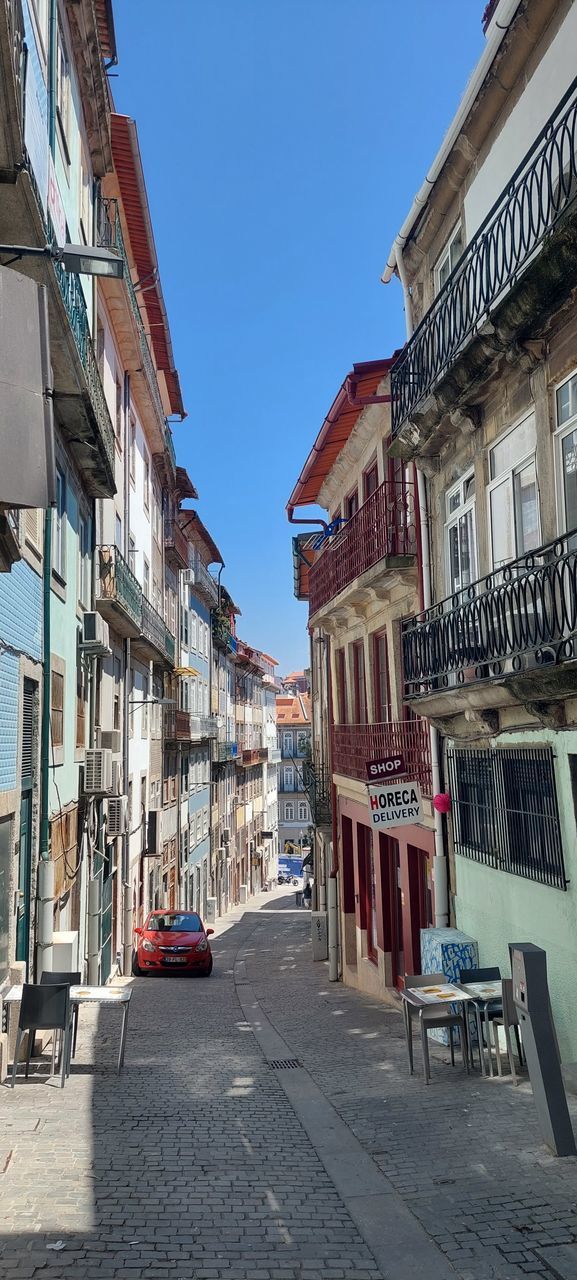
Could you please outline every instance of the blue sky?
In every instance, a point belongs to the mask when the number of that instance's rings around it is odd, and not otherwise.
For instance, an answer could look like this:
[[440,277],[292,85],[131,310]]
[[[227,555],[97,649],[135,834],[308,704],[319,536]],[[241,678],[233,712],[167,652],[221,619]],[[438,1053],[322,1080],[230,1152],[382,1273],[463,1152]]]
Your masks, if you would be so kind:
[[120,66],[113,84],[117,107],[137,121],[166,302],[188,418],[174,433],[179,462],[186,466],[200,493],[199,512],[219,545],[226,565],[223,580],[243,610],[237,628],[245,640],[277,657],[283,672],[307,662],[306,606],[292,597],[291,529],[285,516],[285,504],[331,401],[353,362],[388,355],[404,338],[404,325],[399,284],[384,286],[378,281],[391,243],[432,160],[482,48],[482,0],[162,0],[114,0]]

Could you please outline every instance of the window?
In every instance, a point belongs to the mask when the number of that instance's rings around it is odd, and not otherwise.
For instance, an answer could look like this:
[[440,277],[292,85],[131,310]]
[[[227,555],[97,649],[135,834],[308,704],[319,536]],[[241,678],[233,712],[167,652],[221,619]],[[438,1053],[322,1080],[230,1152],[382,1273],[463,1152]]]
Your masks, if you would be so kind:
[[376,490],[378,486],[378,469],[376,459],[368,470],[364,473],[363,480],[363,500],[367,501]]
[[148,455],[144,452],[144,468],[143,495],[144,505],[148,512],[150,503],[150,463]]
[[294,790],[294,770],[292,766],[285,766],[283,769],[283,789],[286,791],[290,791]]
[[122,521],[120,516],[116,512],[115,517],[115,544],[118,550],[122,552],[123,543],[122,536]]
[[493,868],[497,872],[506,872],[561,889],[567,888],[556,791],[553,751],[550,747],[534,747],[530,749],[505,748],[472,750],[455,748],[447,754],[452,798],[456,853]]
[[197,649],[197,615],[193,612],[190,613],[190,649],[196,651]]
[[294,802],[285,802],[284,813],[285,811],[285,822],[294,822]]
[[342,648],[336,651],[335,657],[339,723],[343,724],[347,723],[347,707],[346,684],[346,667],[345,650]]
[[556,391],[556,417],[557,433],[556,437],[558,486],[559,492],[559,512],[561,532],[569,532],[577,528],[577,374],[575,374]]
[[88,520],[80,515],[78,533],[78,600],[87,609],[90,604],[90,566],[91,568],[89,537],[89,527]]
[[208,834],[209,820],[209,814],[208,807],[205,806],[203,810],[203,836],[206,836]]
[[181,795],[188,795],[189,785],[189,755],[183,755],[181,759]]
[[115,382],[115,432],[117,443],[121,446],[122,436],[123,400],[122,384],[118,373]]
[[97,320],[96,339],[96,356],[99,373],[102,381],[104,377],[104,365],[105,343],[105,333],[104,328],[101,323]]
[[376,723],[383,723],[392,720],[388,654],[388,644],[386,631],[380,631],[373,636],[373,695],[374,715]]
[[117,657],[113,657],[113,730],[120,730],[121,726],[121,660]]
[[299,822],[308,822],[308,807],[307,803],[301,801],[298,805],[298,818]]
[[53,665],[51,675],[51,744],[54,749],[63,747],[64,743],[64,672],[56,670]]
[[148,676],[144,676],[142,682],[142,695],[143,693],[142,708],[141,735],[143,737],[148,736],[149,710],[148,702],[149,700],[149,680]]
[[196,814],[196,841],[197,845],[201,840],[202,838],[202,810],[198,810]]
[[449,594],[457,593],[474,581],[477,575],[475,525],[475,480],[472,472],[458,482],[447,494],[445,536],[447,587]]
[[136,573],[136,549],[134,536],[130,533],[129,538],[129,551],[128,555],[129,561],[129,566],[132,572]]
[[56,473],[56,505],[53,516],[52,561],[52,567],[54,571],[61,579],[65,579],[66,563],[66,479],[63,471],[57,466]]
[[147,601],[150,599],[150,567],[146,557],[143,557],[143,593]]
[[350,520],[357,512],[359,508],[359,501],[358,488],[356,488],[346,497],[344,504],[344,515],[346,520]]
[[92,243],[92,224],[91,214],[92,208],[91,189],[92,185],[91,176],[83,146],[80,159],[79,176],[80,195],[79,204],[81,237],[85,244]]
[[40,35],[43,50],[46,51],[48,44],[48,0],[33,0],[34,15],[36,20],[36,24]]
[[86,713],[88,693],[87,686],[87,678],[86,671],[83,665],[80,652],[77,661],[77,685],[76,708],[76,736],[75,743],[77,751],[84,749],[86,738]]
[[66,45],[60,24],[58,31],[56,58],[56,97],[57,117],[61,133],[61,139],[64,145],[66,159],[69,164],[68,139],[70,108],[70,65]]
[[434,273],[435,277],[435,292],[439,293],[463,253],[464,246],[463,241],[462,227],[459,223],[452,233],[436,264]]
[[134,415],[132,412],[130,415],[130,477],[133,484],[135,483],[136,469],[136,420]]
[[367,724],[367,705],[364,648],[364,643],[361,639],[352,645],[355,724]]
[[293,746],[293,737],[292,732],[288,731],[283,732],[282,751],[284,756],[292,756]]
[[535,451],[536,445],[535,417],[532,413],[503,437],[489,452],[489,511],[493,564],[495,568],[537,547],[540,540],[540,530]]

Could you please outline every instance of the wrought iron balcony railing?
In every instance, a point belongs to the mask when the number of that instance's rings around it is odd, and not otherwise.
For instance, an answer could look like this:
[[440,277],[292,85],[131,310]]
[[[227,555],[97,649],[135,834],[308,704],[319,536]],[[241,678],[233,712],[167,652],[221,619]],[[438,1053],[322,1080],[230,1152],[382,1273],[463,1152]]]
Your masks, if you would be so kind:
[[232,653],[236,653],[237,643],[236,638],[231,634],[228,618],[216,612],[212,616],[212,636],[214,644],[218,647]]
[[303,765],[303,785],[309,801],[313,823],[318,827],[326,827],[331,825],[332,819],[332,780],[330,772],[326,766],[307,761]]
[[483,222],[391,370],[392,429],[395,436],[422,399],[428,395],[487,316],[530,263],[577,194],[577,80],[572,84]]
[[191,739],[198,740],[216,738],[218,734],[218,718],[215,716],[203,716],[191,715],[190,719]]
[[[356,513],[340,530],[325,540],[319,547],[319,555],[309,572],[309,611],[312,616],[367,570],[388,558],[414,555],[416,550],[416,537],[414,485],[386,480],[381,484]],[[313,540],[318,545],[319,535],[313,535]]]
[[372,724],[338,724],[333,727],[332,764],[334,773],[367,782],[366,764],[370,760],[398,754],[403,756],[409,774],[420,782],[423,792],[427,795],[432,795],[432,783],[429,730],[426,720],[413,719],[405,721],[390,721]]
[[214,761],[221,763],[235,759],[238,753],[238,749],[236,741],[215,742],[215,748]]
[[193,554],[192,562],[188,571],[189,576],[188,580],[197,595],[212,609],[217,605],[219,592],[218,583],[203,563],[196,549]]
[[170,663],[174,666],[175,654],[175,638],[166,626],[162,617],[150,602],[143,595],[142,600],[142,617],[141,628],[143,637]]
[[455,688],[475,680],[489,680],[574,660],[577,656],[577,531],[573,531],[497,569],[417,616],[403,621],[402,646],[406,696],[415,697],[435,690]]
[[102,545],[97,548],[98,556],[96,594],[96,602],[101,612],[105,613],[111,608],[118,611],[135,630],[135,634],[140,634],[142,629],[142,611],[143,599],[140,585],[117,547],[112,545]]

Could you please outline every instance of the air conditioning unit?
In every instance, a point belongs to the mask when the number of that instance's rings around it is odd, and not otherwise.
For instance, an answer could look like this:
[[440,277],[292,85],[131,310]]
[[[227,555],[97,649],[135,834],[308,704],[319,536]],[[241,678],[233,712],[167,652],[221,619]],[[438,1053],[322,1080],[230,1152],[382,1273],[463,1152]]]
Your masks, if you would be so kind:
[[194,568],[190,568],[183,571],[183,580],[185,585],[190,586],[195,586],[195,572]]
[[80,648],[96,656],[111,653],[109,641],[109,628],[107,623],[98,612],[87,612],[83,615],[82,626],[82,637],[80,643]]
[[128,800],[127,796],[122,795],[120,796],[112,796],[106,802],[106,826],[107,836],[114,837],[123,835],[127,831],[128,808]]
[[224,828],[222,834],[222,839],[224,844],[226,845],[230,843],[230,829]]
[[122,739],[120,730],[100,730],[100,741],[99,745],[103,748],[110,750],[112,754],[119,754],[121,751]]
[[84,791],[86,795],[108,794],[112,789],[113,778],[112,767],[112,754],[110,750],[98,748],[94,749],[87,749],[85,753],[84,784]]

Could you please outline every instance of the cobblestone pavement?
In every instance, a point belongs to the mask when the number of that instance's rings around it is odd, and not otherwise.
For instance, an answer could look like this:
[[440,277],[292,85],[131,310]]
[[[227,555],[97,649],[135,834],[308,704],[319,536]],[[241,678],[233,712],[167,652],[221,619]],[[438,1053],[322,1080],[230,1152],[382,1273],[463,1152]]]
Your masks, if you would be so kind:
[[125,1072],[116,1077],[117,1011],[82,1009],[78,1053],[65,1091],[36,1074],[13,1090],[0,1088],[0,1275],[3,1280],[120,1280],[227,1280],[393,1280],[394,1273],[378,1265],[284,1090],[281,1077],[268,1064],[242,1012],[234,981],[234,964],[242,957],[248,982],[263,1011],[403,1200],[461,1280],[515,1280],[528,1274],[564,1278],[577,1272],[555,1269],[554,1248],[577,1241],[577,1161],[553,1161],[541,1147],[529,1087],[466,1077],[436,1053],[431,1087],[407,1076],[400,1013],[327,981],[326,966],[310,963],[309,914],[284,909],[293,899],[267,896],[262,913],[250,908],[215,940],[215,970],[209,981],[172,976],[134,981]]
[[[529,1083],[513,1086],[509,1077],[482,1079],[477,1071],[467,1078],[459,1064],[452,1070],[447,1049],[435,1048],[432,1085],[427,1089],[420,1074],[419,1048],[415,1048],[416,1076],[408,1077],[401,1013],[326,979],[326,965],[310,965],[307,922],[292,912],[289,918],[259,923],[250,940],[246,971],[260,1005],[339,1113],[449,1260],[461,1280],[520,1280],[528,1275],[577,1279],[577,1214],[577,1160],[552,1158],[541,1143]],[[577,1098],[569,1100],[574,1126],[577,1130]]]

